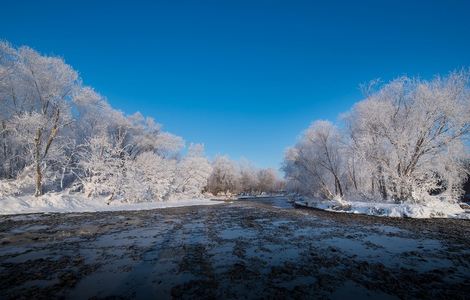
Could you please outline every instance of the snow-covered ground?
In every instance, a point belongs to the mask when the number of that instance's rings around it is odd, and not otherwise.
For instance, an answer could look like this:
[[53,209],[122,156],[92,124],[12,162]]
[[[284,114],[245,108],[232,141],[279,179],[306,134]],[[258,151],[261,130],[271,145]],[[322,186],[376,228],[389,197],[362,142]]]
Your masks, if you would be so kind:
[[202,198],[198,199],[187,199],[136,203],[122,202],[118,200],[112,202],[108,205],[105,198],[95,197],[86,198],[83,194],[48,193],[40,197],[28,196],[23,196],[13,197],[15,196],[0,197],[0,215],[35,213],[52,213],[85,212],[108,211],[145,210],[161,208],[200,205],[212,205],[220,203],[220,202]]
[[337,199],[335,200],[324,200],[301,197],[295,201],[295,205],[321,209],[329,211],[350,213],[372,215],[378,216],[395,217],[424,218],[461,218],[470,219],[470,211],[464,209],[457,203],[450,203],[436,199],[428,202],[425,204],[413,204],[403,203],[399,204],[393,203],[368,202],[362,201],[350,201]]

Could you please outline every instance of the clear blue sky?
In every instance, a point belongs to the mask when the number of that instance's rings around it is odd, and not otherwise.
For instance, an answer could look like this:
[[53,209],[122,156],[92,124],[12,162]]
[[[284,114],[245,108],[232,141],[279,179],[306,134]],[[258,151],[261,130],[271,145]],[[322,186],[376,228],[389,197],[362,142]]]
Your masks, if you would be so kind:
[[388,80],[400,75],[418,75],[428,78],[437,73],[446,73],[452,69],[470,66],[470,1],[266,1],[145,1],[42,1],[4,1],[0,7],[0,37],[18,45],[28,45],[46,54],[59,55],[80,72],[86,84],[91,85],[108,98],[111,104],[127,113],[138,111],[155,118],[168,131],[180,135],[188,141],[205,143],[207,154],[227,153],[233,159],[244,157],[263,167],[279,167],[285,148],[295,142],[300,132],[316,119],[336,120],[338,114],[347,110],[360,98],[358,84],[378,77]]

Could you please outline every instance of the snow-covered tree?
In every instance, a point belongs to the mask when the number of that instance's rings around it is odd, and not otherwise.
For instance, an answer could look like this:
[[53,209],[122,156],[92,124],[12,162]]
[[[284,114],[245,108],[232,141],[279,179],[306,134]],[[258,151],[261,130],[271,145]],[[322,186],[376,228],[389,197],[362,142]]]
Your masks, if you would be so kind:
[[33,189],[36,196],[40,196],[44,191],[61,190],[71,188],[76,191],[83,191],[89,196],[106,196],[110,201],[117,199],[132,201],[165,200],[177,193],[188,195],[200,195],[211,172],[211,166],[203,154],[203,148],[197,145],[190,147],[187,156],[180,156],[184,145],[183,139],[162,130],[162,126],[150,118],[138,113],[128,116],[112,107],[105,98],[90,87],[84,86],[76,71],[60,58],[41,55],[28,47],[16,48],[5,42],[0,42],[0,160],[0,194],[18,194]]
[[[62,155],[65,145],[60,144],[68,139],[61,139],[60,131],[72,123],[71,106],[77,87],[80,83],[76,72],[60,58],[43,56],[30,48],[26,47],[15,49],[3,42],[0,48],[2,58],[1,62],[4,75],[1,79],[2,111],[4,132],[17,136],[21,144],[22,154],[28,154],[29,157],[19,164],[25,166],[33,162],[35,175],[35,196],[43,194],[43,176],[46,168],[53,167],[53,162],[61,160],[54,155]],[[4,155],[9,151],[4,148]]]
[[461,162],[468,154],[462,140],[470,131],[470,105],[469,74],[465,72],[455,72],[446,77],[437,77],[430,81],[404,77],[385,85],[356,105],[348,117],[352,140],[352,145],[356,153],[362,154],[368,169],[372,171],[372,180],[379,189],[383,198],[389,198],[399,201],[423,201],[430,192],[443,188],[448,199],[457,199],[465,172]]
[[126,200],[131,202],[152,201],[160,201],[168,199],[171,194],[175,192],[175,187],[174,183],[177,175],[176,171],[177,167],[177,163],[175,159],[166,159],[154,152],[149,151],[139,154],[135,160],[132,160],[126,175],[128,178],[125,185],[126,188],[125,195]]
[[262,192],[271,193],[275,191],[277,189],[278,185],[278,181],[277,174],[275,170],[271,168],[267,168],[269,169],[262,169],[257,172],[257,187],[258,191]]
[[251,195],[254,195],[262,193],[270,193],[280,189],[283,184],[279,178],[276,171],[272,168],[262,169],[256,168],[248,161],[244,159],[239,163],[231,160],[226,156],[217,156],[212,163],[212,172],[208,180],[207,191],[215,195],[220,193],[229,194],[243,193]]
[[254,194],[258,192],[259,191],[258,186],[258,181],[257,174],[258,170],[248,161],[246,160],[242,160],[239,165],[239,183],[241,191],[242,192],[248,194]]
[[239,173],[237,169],[237,165],[226,156],[222,156],[218,155],[214,160],[212,164],[213,171],[209,178],[208,185],[208,191],[215,195],[222,193],[228,194],[229,193],[234,193],[238,192],[239,177],[238,176]]
[[314,195],[320,195],[327,198],[342,197],[344,193],[343,188],[344,164],[344,146],[342,142],[342,137],[337,128],[331,123],[327,121],[316,121],[304,132],[300,140],[295,147],[287,152],[283,169],[288,178],[292,178],[301,184],[306,184],[309,190],[308,193]]
[[173,183],[174,188],[174,192],[191,197],[195,197],[200,195],[205,187],[207,186],[209,178],[212,172],[212,167],[209,161],[204,154],[204,146],[200,144],[191,144],[185,157],[178,162],[175,179]]
[[429,81],[414,78],[402,77],[380,87],[375,91],[370,85],[365,99],[357,104],[345,117],[344,131],[340,132],[331,123],[322,121],[314,123],[302,136],[299,142],[286,152],[283,167],[289,188],[294,191],[327,198],[344,195],[386,200],[422,202],[435,195],[452,202],[460,197],[462,184],[469,173],[468,167],[463,163],[469,156],[464,140],[470,134],[470,103],[469,72],[453,72],[448,77],[437,77]]
[[145,119],[139,114],[127,118],[116,112],[115,118],[99,126],[93,138],[82,147],[83,156],[80,163],[84,172],[84,187],[87,195],[108,195],[110,200],[120,198],[132,202],[156,200],[162,200],[175,191],[176,169],[177,162],[175,152],[181,147],[182,139],[163,132],[158,124],[154,123],[152,119]]

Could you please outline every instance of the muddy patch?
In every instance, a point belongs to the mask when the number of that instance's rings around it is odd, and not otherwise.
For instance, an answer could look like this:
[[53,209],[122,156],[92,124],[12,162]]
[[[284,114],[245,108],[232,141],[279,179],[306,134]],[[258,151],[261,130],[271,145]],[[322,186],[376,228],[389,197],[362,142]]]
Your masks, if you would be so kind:
[[379,218],[292,208],[283,198],[237,201],[216,206],[170,208],[150,211],[33,215],[0,217],[0,298],[10,299],[27,298],[70,298],[74,299],[118,297],[143,299],[148,298],[326,298],[339,299],[354,297],[366,299],[429,298],[435,299],[466,298],[470,293],[470,222],[463,220],[416,220]]

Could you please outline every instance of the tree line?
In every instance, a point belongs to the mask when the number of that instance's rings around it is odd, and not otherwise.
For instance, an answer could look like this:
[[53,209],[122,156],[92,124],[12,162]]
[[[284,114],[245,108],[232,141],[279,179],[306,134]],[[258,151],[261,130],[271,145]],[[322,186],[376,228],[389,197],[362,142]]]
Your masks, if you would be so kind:
[[[225,157],[218,157],[211,163],[204,154],[204,145],[190,144],[186,154],[181,155],[185,144],[182,138],[164,131],[161,125],[139,113],[127,115],[111,106],[106,99],[92,88],[84,85],[78,73],[61,58],[42,55],[29,47],[16,48],[6,42],[0,42],[0,195],[18,195],[28,193],[40,196],[47,191],[71,191],[82,192],[87,196],[106,196],[108,200],[123,199],[134,201],[165,200],[177,197],[198,197],[204,192],[239,192],[239,175],[224,167],[236,165]],[[272,189],[273,174],[269,169],[258,173],[256,184],[250,180],[250,191],[267,191]]]
[[431,80],[424,80],[417,78],[401,77],[386,84],[380,84],[377,80],[363,87],[365,97],[348,112],[342,115],[340,123],[336,125],[328,121],[317,121],[304,131],[297,144],[287,150],[283,164],[288,190],[302,194],[326,199],[341,198],[402,202],[425,202],[433,197],[448,201],[458,200],[463,191],[461,187],[469,174],[469,163],[468,140],[470,129],[470,106],[469,71],[457,71],[443,77],[437,76]]
[[235,162],[224,156],[217,156],[213,162],[213,171],[208,181],[207,190],[214,195],[221,194],[242,194],[257,195],[263,193],[274,193],[283,190],[284,186],[284,182],[278,178],[277,171],[271,168],[259,169],[254,167],[247,161],[243,161],[239,163]]

